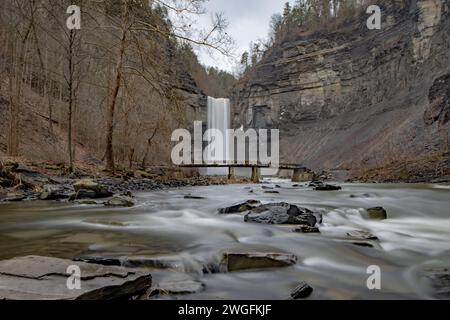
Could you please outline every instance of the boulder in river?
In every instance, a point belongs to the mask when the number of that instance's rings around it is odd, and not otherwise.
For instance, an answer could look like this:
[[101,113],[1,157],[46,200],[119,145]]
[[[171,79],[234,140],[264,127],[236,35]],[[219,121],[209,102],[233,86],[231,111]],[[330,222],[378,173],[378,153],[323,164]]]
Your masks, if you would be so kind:
[[383,220],[387,219],[387,211],[382,207],[373,207],[375,208],[371,208],[367,209],[368,215],[370,219],[377,220]]
[[127,197],[121,196],[116,196],[112,198],[104,203],[105,206],[110,207],[132,207],[135,205],[132,199]]
[[378,237],[367,231],[361,230],[353,230],[355,231],[351,231],[347,232],[347,236],[355,240],[379,240]]
[[297,261],[297,257],[293,254],[281,253],[224,253],[222,259],[220,263],[220,270],[223,272],[233,272],[252,269],[277,268],[282,267],[286,267],[290,266],[295,265]]
[[313,212],[308,209],[298,207],[298,206],[286,203],[273,203],[264,205],[254,208],[245,216],[244,221],[247,222],[251,222],[269,224],[287,224],[304,225],[312,227],[316,226],[317,220]]
[[315,191],[337,191],[342,190],[342,187],[328,184],[317,184],[314,188]]
[[292,232],[299,233],[306,233],[304,234],[311,233],[320,233],[320,232],[319,228],[315,227],[305,226],[307,225],[302,225],[293,229]]
[[105,198],[109,197],[113,195],[108,189],[107,187],[100,184],[89,179],[82,179],[84,180],[80,180],[73,185],[74,189],[78,194],[80,190],[94,191],[96,195],[96,198]]
[[[151,287],[152,279],[150,273],[118,267],[105,266],[49,257],[33,256],[27,256],[8,260],[0,261],[0,295],[0,299],[17,300],[109,300],[129,299],[146,292]],[[73,279],[74,274],[72,270],[80,270],[80,290],[76,286],[72,287],[68,284],[74,284]]]
[[261,205],[261,202],[257,200],[248,200],[244,202],[240,202],[228,207],[222,208],[218,210],[219,214],[229,214],[240,213],[248,211]]
[[184,198],[185,199],[200,200],[202,200],[207,199],[205,197],[193,195],[185,195]]
[[309,286],[306,282],[302,282],[292,291],[291,296],[291,298],[295,300],[304,299],[308,297],[312,294],[313,290],[313,288]]

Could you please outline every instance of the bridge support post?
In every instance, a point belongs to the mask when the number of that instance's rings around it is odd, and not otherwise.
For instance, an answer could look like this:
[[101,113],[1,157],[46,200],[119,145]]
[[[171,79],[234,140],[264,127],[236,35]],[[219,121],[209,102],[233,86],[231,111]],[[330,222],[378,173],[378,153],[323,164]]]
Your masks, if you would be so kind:
[[258,167],[254,166],[252,168],[252,172],[251,179],[252,183],[259,183],[260,181],[259,173],[258,171]]
[[233,181],[235,181],[236,180],[235,167],[231,167],[231,166],[229,167],[228,180]]

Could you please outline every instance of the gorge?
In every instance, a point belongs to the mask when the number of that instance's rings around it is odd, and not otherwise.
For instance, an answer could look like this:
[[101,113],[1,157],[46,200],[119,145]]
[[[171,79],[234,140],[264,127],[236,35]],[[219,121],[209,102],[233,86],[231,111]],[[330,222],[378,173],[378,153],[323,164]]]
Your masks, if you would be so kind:
[[[382,30],[368,30],[365,23],[368,16],[364,12],[356,19],[339,28],[288,36],[269,50],[248,76],[242,80],[234,92],[232,100],[233,110],[232,120],[237,125],[280,129],[281,149],[280,161],[291,162],[301,158],[305,165],[315,170],[332,169],[350,170],[360,173],[370,168],[377,167],[397,161],[422,163],[435,157],[434,165],[448,175],[449,89],[449,2],[437,0],[387,1],[382,3]],[[406,175],[421,175],[405,165]],[[424,169],[423,175],[431,174]]]
[[[212,28],[196,34],[189,19],[178,21],[173,14],[200,20],[202,1],[174,1],[183,8],[171,6],[171,1],[124,0],[83,2],[83,27],[75,33],[60,29],[69,0],[4,0],[0,6],[0,88],[0,300],[311,300],[448,299],[450,295],[450,63],[450,0],[379,0],[383,22],[380,30],[367,29],[366,1],[352,0],[333,1],[301,0],[286,4],[283,13],[272,18],[270,39],[261,50],[260,42],[243,56],[234,74],[202,65],[194,47],[202,44],[225,53],[229,38],[221,15],[214,16]],[[259,180],[257,166],[232,172],[224,168],[199,169],[170,159],[179,136],[191,136],[182,157],[202,163],[230,160],[234,143],[215,141],[202,153],[212,138],[207,129],[279,130],[280,149],[279,160],[294,178],[283,170],[265,171]],[[178,312],[189,314],[196,312],[213,317],[215,309],[184,304]],[[232,8],[235,15],[250,15],[230,0],[211,0]],[[81,290],[66,285],[73,275],[65,270],[78,270]],[[255,312],[252,306],[242,312]]]

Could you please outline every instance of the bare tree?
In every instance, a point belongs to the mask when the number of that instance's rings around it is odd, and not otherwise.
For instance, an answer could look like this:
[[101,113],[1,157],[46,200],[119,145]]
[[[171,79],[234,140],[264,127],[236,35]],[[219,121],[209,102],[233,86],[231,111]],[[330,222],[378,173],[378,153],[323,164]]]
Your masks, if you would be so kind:
[[16,26],[15,34],[17,42],[15,46],[17,51],[15,56],[17,60],[15,64],[14,73],[13,77],[10,77],[11,98],[10,105],[10,123],[8,141],[8,154],[11,156],[19,156],[20,132],[20,114],[23,101],[22,99],[23,95],[22,88],[23,85],[25,72],[25,65],[26,45],[32,30],[36,8],[35,0],[31,0],[29,1],[14,1],[16,11],[18,15],[18,21],[21,21]]
[[[124,66],[124,60],[128,50],[131,56],[137,56],[143,61],[146,49],[139,43],[146,34],[155,34],[166,39],[175,39],[214,49],[225,55],[229,53],[231,38],[225,33],[226,22],[222,15],[217,14],[209,31],[202,30],[193,35],[190,18],[203,13],[202,8],[203,0],[155,0],[153,4],[173,14],[175,21],[170,28],[152,18],[154,7],[148,7],[148,2],[143,0],[139,1],[121,0],[121,17],[118,26],[120,33],[119,42],[117,46],[113,85],[111,89],[107,116],[106,133],[106,149],[105,154],[107,171],[113,172],[115,168],[114,145],[113,141],[115,112],[122,81],[125,81],[123,75],[125,69],[133,74],[141,77],[155,88],[162,83],[154,75],[154,64],[150,63],[153,68],[149,69],[145,63],[141,63],[139,69],[130,63]],[[153,138],[149,138],[150,144]]]

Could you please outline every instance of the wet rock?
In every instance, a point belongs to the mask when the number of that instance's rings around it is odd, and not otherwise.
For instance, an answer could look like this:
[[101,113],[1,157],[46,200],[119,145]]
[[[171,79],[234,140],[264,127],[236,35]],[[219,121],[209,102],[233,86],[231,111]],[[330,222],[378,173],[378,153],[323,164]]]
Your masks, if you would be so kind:
[[73,185],[74,188],[77,193],[81,190],[93,191],[96,195],[96,198],[105,198],[109,197],[113,195],[114,194],[110,192],[106,186],[100,184],[89,179],[84,179],[77,182]]
[[220,268],[221,272],[233,272],[252,269],[277,268],[282,267],[286,267],[290,266],[295,265],[297,261],[297,257],[293,254],[279,253],[224,253],[222,259],[220,263]]
[[369,248],[374,248],[373,244],[369,242],[352,242],[352,244],[357,246]]
[[[2,285],[0,289],[0,299],[17,300],[109,300],[129,299],[134,296],[142,294],[150,288],[152,283],[152,278],[150,274],[140,271],[132,270],[120,267],[104,266],[55,258],[35,256],[29,256],[0,261],[0,281]],[[69,290],[67,283],[72,273],[68,272],[70,265],[80,268],[82,285],[80,290]]]
[[354,194],[350,195],[350,198],[371,198],[375,196],[367,193],[365,194]]
[[368,215],[370,219],[377,220],[383,220],[387,219],[387,211],[382,207],[373,207],[375,208],[371,208],[367,209]]
[[57,200],[68,199],[69,197],[69,191],[64,188],[63,186],[57,185],[46,185],[44,186],[44,190],[40,195],[40,199],[43,200]]
[[107,266],[123,266],[123,259],[114,257],[100,257],[94,256],[96,257],[80,257],[73,260],[92,264],[95,264]]
[[102,203],[98,203],[97,201],[93,200],[77,200],[76,203],[82,205],[102,205]]
[[301,282],[292,292],[290,296],[291,296],[292,299],[296,300],[300,299],[304,299],[308,297],[312,294],[313,290],[313,288],[309,286],[306,282]]
[[323,185],[324,183],[320,181],[314,181],[310,182],[308,186],[311,187],[317,187]]
[[132,192],[128,190],[123,192],[119,195],[131,198],[134,198],[134,196]]
[[162,295],[177,295],[190,294],[197,293],[204,290],[204,284],[196,280],[192,277],[186,274],[174,272],[168,272],[158,276],[158,278],[153,286],[149,295],[151,297]]
[[318,191],[337,191],[342,190],[342,187],[328,184],[319,184],[313,188],[315,189],[313,190]]
[[201,200],[206,199],[205,197],[192,195],[188,195],[184,196],[184,200],[185,199]]
[[434,269],[424,270],[425,277],[429,280],[433,290],[433,295],[437,298],[446,299],[450,298],[450,269],[446,268],[436,268]]
[[359,230],[355,230],[353,231],[347,232],[347,236],[353,239],[358,240],[378,240],[378,237],[377,237],[369,232],[367,231]]
[[19,202],[24,200],[27,198],[25,194],[22,192],[14,192],[12,193],[7,193],[5,199],[4,197],[3,201],[8,202]]
[[112,207],[131,207],[135,205],[132,199],[130,198],[125,197],[121,196],[116,196],[104,203],[105,206]]
[[304,208],[300,208],[295,205],[293,205],[286,203],[274,203],[264,205],[254,208],[245,216],[244,221],[247,222],[251,222],[269,224],[287,224],[304,225],[312,227],[316,226],[317,220],[312,211],[308,209]]
[[97,199],[98,197],[96,191],[81,189],[76,192],[69,195],[69,201],[73,201],[81,199]]
[[249,200],[247,201],[238,203],[231,206],[230,207],[222,208],[218,210],[219,214],[229,214],[240,213],[248,211],[261,205],[261,202],[257,200]]
[[299,233],[320,233],[320,232],[319,228],[315,227],[314,227],[303,225],[304,226],[299,226],[293,229],[292,232]]
[[273,190],[267,190],[269,191],[265,191],[264,193],[269,194],[278,194],[281,192]]

